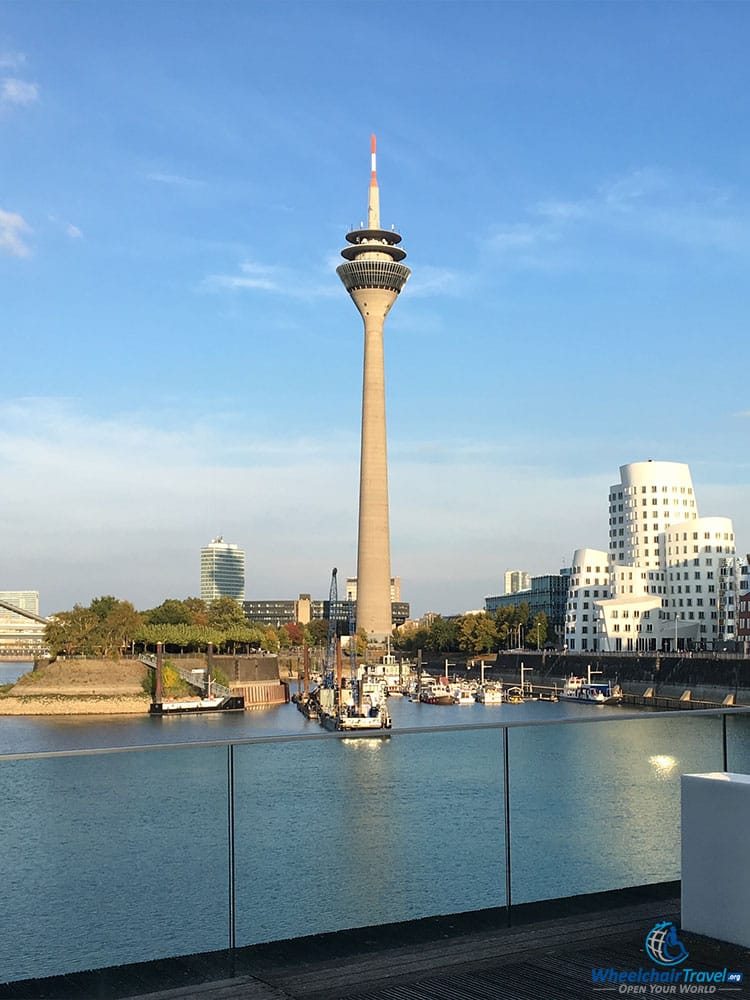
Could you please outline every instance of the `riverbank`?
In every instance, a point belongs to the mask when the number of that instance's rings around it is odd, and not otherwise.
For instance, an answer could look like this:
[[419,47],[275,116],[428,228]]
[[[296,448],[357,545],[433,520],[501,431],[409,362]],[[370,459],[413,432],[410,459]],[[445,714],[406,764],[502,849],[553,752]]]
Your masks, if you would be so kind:
[[0,694],[0,715],[11,716],[35,715],[48,716],[71,715],[123,715],[148,714],[150,699],[144,688],[148,668],[136,661],[90,660],[61,660],[39,666],[20,677],[8,690]]
[[0,697],[0,716],[25,716],[110,715],[148,715],[150,700],[145,694],[139,697],[94,696],[86,697],[44,695],[40,696],[16,697],[8,695]]

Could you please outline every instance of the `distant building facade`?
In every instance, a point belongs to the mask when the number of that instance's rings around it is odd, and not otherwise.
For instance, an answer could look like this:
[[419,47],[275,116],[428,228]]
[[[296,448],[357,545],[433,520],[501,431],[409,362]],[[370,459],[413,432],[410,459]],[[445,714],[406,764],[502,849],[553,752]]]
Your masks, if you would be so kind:
[[[401,577],[392,577],[390,581],[390,598],[392,603],[397,603],[401,602]],[[356,601],[357,599],[357,578],[347,578],[346,583],[346,599]]]
[[531,575],[527,571],[515,570],[507,570],[504,574],[504,594],[509,595],[524,591],[531,589]]
[[245,595],[245,552],[235,544],[227,543],[219,536],[207,546],[201,549],[201,598],[208,603],[221,597],[229,597],[243,603]]
[[244,600],[243,605],[247,620],[252,623],[271,625],[278,627],[284,624],[291,623],[307,624],[311,620],[312,602],[309,594],[300,594],[298,600]]
[[[313,620],[330,620],[331,609],[329,600],[311,600],[310,594],[301,594],[297,600],[256,600],[243,602],[246,618],[253,623],[278,626],[288,623],[297,623],[306,624]],[[395,602],[391,603],[392,622],[394,626],[400,626],[408,619],[410,607],[408,602]],[[348,599],[342,598],[335,603],[333,609],[333,620],[348,624],[350,603]],[[356,617],[356,601],[354,601],[354,612]]]
[[621,481],[610,488],[609,497],[609,552],[581,548],[574,553],[568,601],[565,640],[569,651],[633,652],[675,651],[689,648],[714,649],[736,636],[735,618],[740,596],[749,578],[736,554],[732,520],[726,517],[700,517],[689,468],[684,463],[647,461],[621,466]]
[[569,570],[563,569],[560,573],[529,577],[529,586],[525,589],[485,598],[485,611],[494,614],[499,608],[519,605],[525,603],[529,606],[530,622],[538,613],[544,613],[548,620],[550,627],[555,633],[562,634],[564,630],[567,598],[569,583]]
[[8,603],[21,610],[30,612],[37,615],[39,614],[39,595],[38,591],[26,591],[0,591],[0,602]]
[[[399,627],[408,620],[410,612],[410,606],[409,602],[391,601],[391,618],[392,626]],[[329,601],[312,601],[312,619],[330,620],[331,611]],[[335,605],[333,611],[333,618],[338,621],[348,622],[349,612],[349,599],[340,599]],[[354,604],[355,617],[357,603],[355,599]]]
[[737,626],[737,637],[741,642],[746,643],[750,638],[750,591],[740,595],[738,599]]
[[26,654],[36,655],[44,651],[44,635],[47,619],[39,615],[39,595],[37,591],[0,591],[0,653],[16,652],[20,655]]

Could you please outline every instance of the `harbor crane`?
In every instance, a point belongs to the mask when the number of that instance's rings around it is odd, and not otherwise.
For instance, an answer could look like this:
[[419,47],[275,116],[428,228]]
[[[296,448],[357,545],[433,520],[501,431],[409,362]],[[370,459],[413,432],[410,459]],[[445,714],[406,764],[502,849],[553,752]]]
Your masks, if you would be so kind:
[[338,639],[338,625],[335,610],[338,604],[337,579],[337,568],[333,567],[329,592],[328,623],[324,671],[323,676],[323,687],[332,690],[335,686],[335,676]]

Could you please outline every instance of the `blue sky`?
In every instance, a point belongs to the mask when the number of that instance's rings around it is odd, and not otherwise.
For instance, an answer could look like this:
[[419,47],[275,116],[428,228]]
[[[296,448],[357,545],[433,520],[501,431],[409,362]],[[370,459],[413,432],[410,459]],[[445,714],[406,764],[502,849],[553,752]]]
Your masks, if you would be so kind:
[[218,533],[246,548],[248,598],[327,594],[331,566],[354,575],[361,378],[361,321],[334,272],[346,231],[366,214],[370,132],[377,133],[382,222],[401,230],[413,276],[386,322],[386,343],[393,568],[415,613],[481,608],[484,595],[501,592],[504,568],[555,572],[579,545],[607,546],[607,493],[622,463],[650,458],[690,463],[702,513],[733,516],[740,550],[750,547],[748,340],[750,245],[750,6],[740,3],[322,3],[46,3],[0,4],[0,293],[4,350],[1,404],[0,589],[38,588],[47,613],[110,591],[143,607],[199,591],[198,550]]

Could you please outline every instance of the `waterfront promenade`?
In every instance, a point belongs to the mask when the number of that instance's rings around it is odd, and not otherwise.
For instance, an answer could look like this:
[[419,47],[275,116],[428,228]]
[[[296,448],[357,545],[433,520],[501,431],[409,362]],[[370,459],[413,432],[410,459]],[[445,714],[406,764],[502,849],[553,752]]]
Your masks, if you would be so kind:
[[[422,1000],[577,1000],[594,996],[591,968],[635,969],[650,965],[644,951],[644,937],[658,920],[679,920],[679,883],[666,884],[520,907],[516,926],[506,927],[504,913],[489,911],[346,932],[237,950],[233,960],[227,952],[130,966],[0,987],[0,998],[22,1000],[92,1000],[96,998],[151,1000]],[[744,949],[682,933],[692,967],[712,971],[729,968],[750,972],[750,953]],[[749,995],[744,984],[731,995]]]

